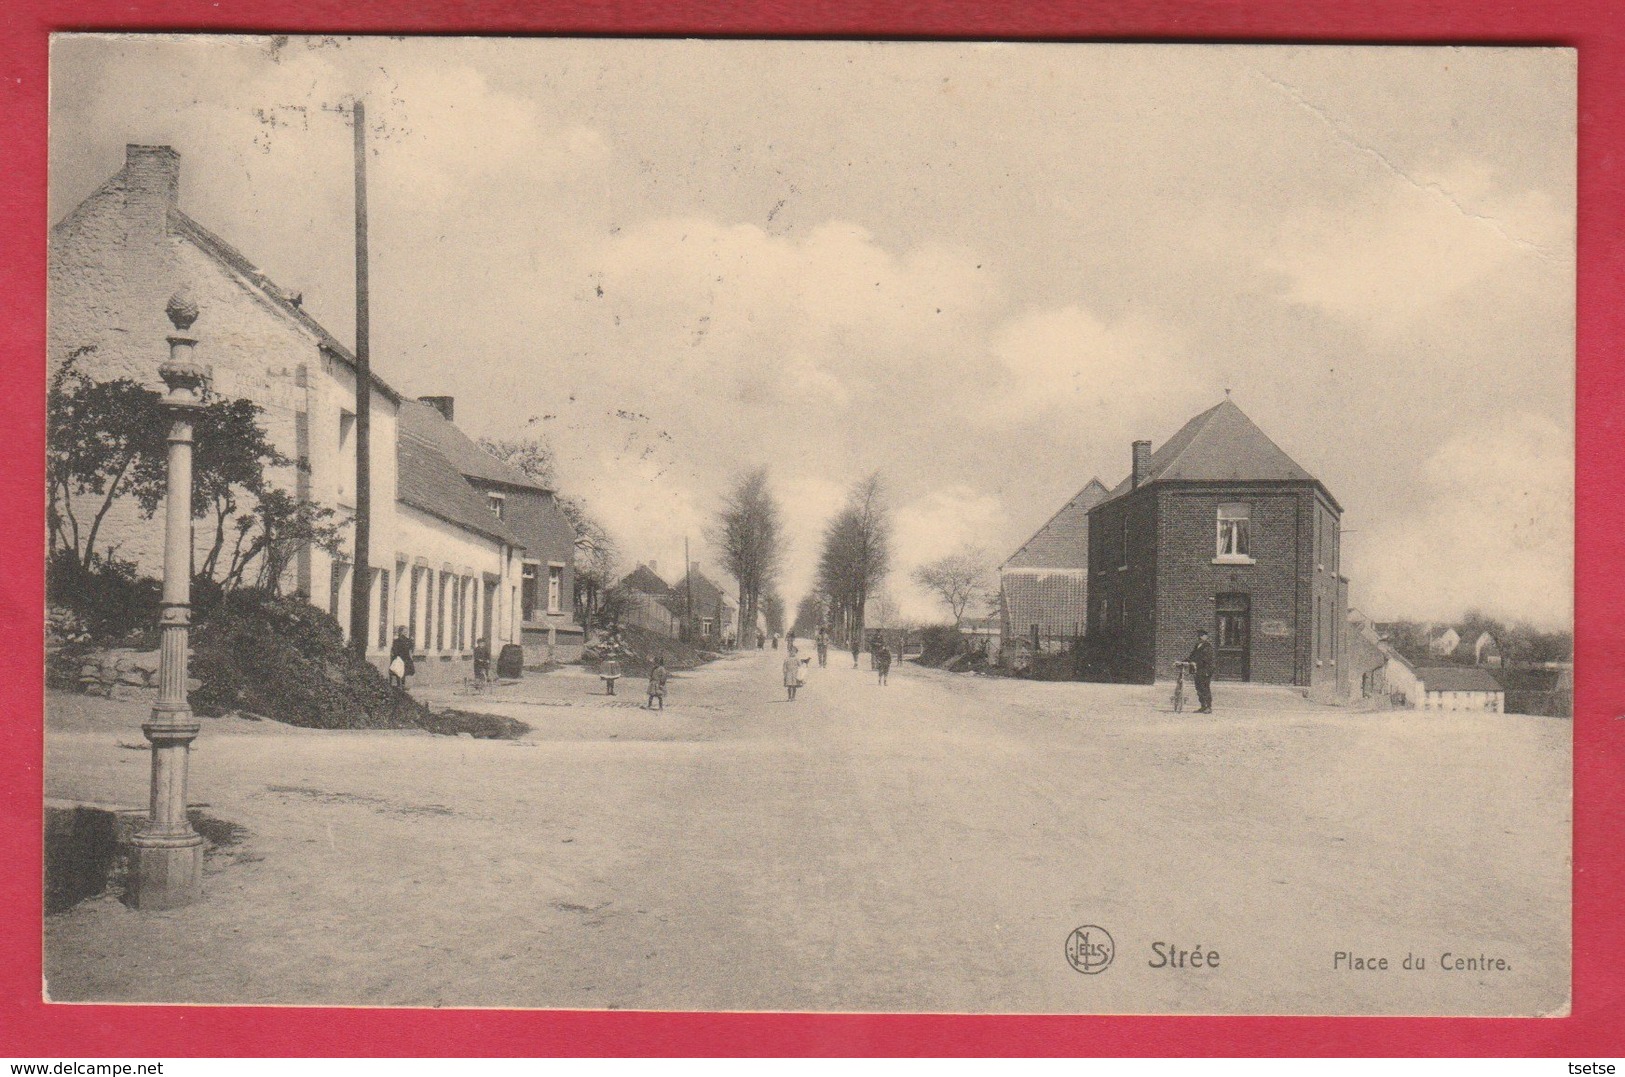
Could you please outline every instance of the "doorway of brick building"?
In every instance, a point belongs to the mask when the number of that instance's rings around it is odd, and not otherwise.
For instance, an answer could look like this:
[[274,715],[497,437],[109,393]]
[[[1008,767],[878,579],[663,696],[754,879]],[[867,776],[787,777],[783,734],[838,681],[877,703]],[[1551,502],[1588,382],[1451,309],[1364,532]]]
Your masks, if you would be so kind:
[[1216,595],[1215,660],[1214,677],[1221,680],[1246,681],[1250,679],[1250,595],[1242,593],[1221,593]]

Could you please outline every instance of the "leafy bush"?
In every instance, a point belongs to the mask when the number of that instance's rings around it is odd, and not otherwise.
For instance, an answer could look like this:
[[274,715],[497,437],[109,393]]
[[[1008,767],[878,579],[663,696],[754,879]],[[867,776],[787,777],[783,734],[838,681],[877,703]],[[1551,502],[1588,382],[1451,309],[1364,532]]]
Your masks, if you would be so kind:
[[93,637],[77,613],[65,606],[48,606],[46,613],[45,656],[46,683],[48,687],[61,690],[77,690],[79,671],[85,657],[93,648]]
[[51,554],[47,566],[47,602],[74,614],[80,627],[96,643],[149,649],[157,645],[157,624],[161,586],[158,580],[138,575],[135,564],[112,556],[92,555],[87,566],[70,550],[58,549]]
[[923,626],[920,630],[922,649],[919,661],[920,665],[939,666],[965,652],[965,640],[956,626],[945,624]]
[[434,715],[346,646],[339,625],[332,617],[298,597],[281,597],[260,589],[241,589],[225,594],[207,621],[194,630],[191,674],[201,682],[191,699],[200,714],[220,715],[237,709],[303,727],[329,729],[433,727]]

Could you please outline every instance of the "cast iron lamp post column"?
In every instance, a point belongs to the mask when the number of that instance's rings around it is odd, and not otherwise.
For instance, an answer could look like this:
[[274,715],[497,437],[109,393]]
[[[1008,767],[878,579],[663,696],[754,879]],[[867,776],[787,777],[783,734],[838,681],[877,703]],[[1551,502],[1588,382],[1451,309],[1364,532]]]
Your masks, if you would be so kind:
[[168,442],[164,562],[160,624],[160,678],[158,698],[148,722],[141,728],[151,744],[151,797],[147,824],[134,838],[133,904],[139,909],[165,909],[188,904],[200,898],[203,838],[193,830],[186,813],[189,749],[200,728],[187,699],[187,656],[190,618],[193,413],[202,403],[208,375],[192,359],[196,340],[184,335],[198,317],[198,306],[184,290],[171,297],[165,309],[178,334],[169,336],[170,358],[159,370],[169,392],[165,400],[171,421]]

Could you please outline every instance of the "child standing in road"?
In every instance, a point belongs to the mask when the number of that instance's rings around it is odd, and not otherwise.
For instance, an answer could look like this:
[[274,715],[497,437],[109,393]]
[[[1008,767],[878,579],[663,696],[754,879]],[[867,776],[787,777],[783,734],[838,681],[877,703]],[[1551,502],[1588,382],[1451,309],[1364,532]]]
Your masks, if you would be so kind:
[[884,640],[879,640],[873,652],[874,665],[878,672],[878,683],[882,686],[886,685],[892,660],[892,655]]
[[662,658],[657,657],[649,678],[648,689],[648,700],[647,709],[657,709],[663,712],[664,701],[668,676],[667,671]]

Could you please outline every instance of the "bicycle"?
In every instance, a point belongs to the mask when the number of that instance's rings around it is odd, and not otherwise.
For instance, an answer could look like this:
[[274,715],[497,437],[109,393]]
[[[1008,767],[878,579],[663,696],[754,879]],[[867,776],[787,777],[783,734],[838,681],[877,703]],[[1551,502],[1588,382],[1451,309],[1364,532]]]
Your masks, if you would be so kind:
[[1188,672],[1194,680],[1195,663],[1187,660],[1179,660],[1174,663],[1176,670],[1176,682],[1172,698],[1174,713],[1181,713],[1183,709],[1185,686],[1185,678]]

